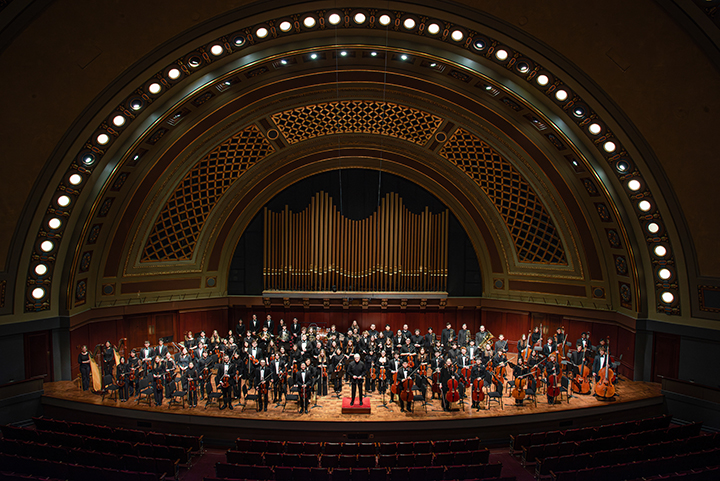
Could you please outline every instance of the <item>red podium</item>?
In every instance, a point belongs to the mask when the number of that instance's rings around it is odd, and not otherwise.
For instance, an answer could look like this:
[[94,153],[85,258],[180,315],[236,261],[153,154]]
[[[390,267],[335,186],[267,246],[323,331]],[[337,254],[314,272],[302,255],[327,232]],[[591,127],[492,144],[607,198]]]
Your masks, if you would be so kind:
[[359,404],[359,400],[357,397],[353,406],[350,405],[351,397],[344,397],[342,404],[342,414],[371,414],[370,398],[366,397],[363,400],[363,404],[361,405]]

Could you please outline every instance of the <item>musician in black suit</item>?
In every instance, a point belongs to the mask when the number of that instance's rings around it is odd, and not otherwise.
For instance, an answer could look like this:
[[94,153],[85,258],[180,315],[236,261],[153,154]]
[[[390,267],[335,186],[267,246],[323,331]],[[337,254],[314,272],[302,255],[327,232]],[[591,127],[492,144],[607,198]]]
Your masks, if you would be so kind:
[[254,383],[258,396],[258,411],[267,411],[268,401],[269,384],[272,378],[272,371],[270,367],[266,365],[265,359],[264,358],[260,360],[259,366],[255,370],[254,379]]
[[194,362],[190,361],[187,369],[183,373],[183,385],[187,386],[188,403],[189,407],[197,407],[198,399],[197,391],[198,387],[197,380],[198,382],[198,372],[195,366]]
[[254,314],[253,313],[248,329],[249,327],[249,332],[250,332],[257,335],[260,331],[262,327],[262,323],[258,320],[256,315]]
[[[222,363],[219,365],[215,381],[216,385],[222,390],[222,404],[219,408],[222,410],[226,408],[233,409],[231,398],[232,386],[233,388],[236,368],[234,364],[230,362],[230,357],[226,354],[223,358]],[[223,384],[223,380],[225,380],[225,384]]]
[[366,370],[366,365],[360,358],[360,354],[356,353],[353,360],[348,365],[347,370],[352,384],[350,405],[353,406],[356,394],[356,387],[359,392],[359,404],[363,406],[363,387]]
[[306,371],[306,363],[301,363],[300,368],[295,375],[294,383],[299,387],[299,392],[300,412],[308,413],[308,408],[311,391],[314,380],[310,373]]
[[599,373],[601,369],[608,366],[609,362],[609,356],[606,355],[606,349],[604,346],[600,346],[597,354],[594,360],[592,368],[592,374],[596,382],[600,381],[599,380]]
[[471,337],[471,334],[467,327],[467,324],[464,323],[459,331],[457,337],[459,347],[466,347],[468,344]]
[[263,324],[263,327],[267,327],[268,332],[269,334],[274,336],[275,334],[275,325],[270,315],[267,315],[266,319]]
[[433,348],[435,344],[436,338],[435,332],[434,334],[432,327],[428,327],[428,331],[426,335],[424,337],[424,341],[423,345],[429,353]]
[[272,373],[273,389],[273,402],[278,403],[282,398],[283,394],[282,386],[285,380],[286,373],[285,370],[287,365],[284,359],[283,359],[278,355],[272,354],[269,365]]
[[508,348],[508,344],[503,334],[500,334],[495,344],[495,353],[499,352],[507,353],[509,349]]
[[143,366],[143,377],[151,374],[153,360],[156,355],[154,349],[150,347],[150,343],[147,339],[144,343],[144,347],[140,351],[140,356],[139,356]]
[[158,341],[158,345],[154,350],[154,355],[159,356],[163,359],[165,359],[168,352],[168,348],[164,345],[164,341],[161,337]]
[[124,356],[121,356],[119,364],[116,367],[116,380],[119,387],[119,393],[120,401],[123,402],[127,401],[129,396],[129,382],[128,377],[130,370],[129,364],[126,361]]
[[448,322],[445,329],[442,330],[441,337],[441,342],[444,348],[448,349],[455,336],[455,333],[451,326],[451,323]]
[[204,399],[206,394],[210,394],[212,392],[211,373],[215,363],[214,357],[209,355],[208,351],[205,350],[200,358],[199,357],[197,368],[199,375],[199,384],[201,392],[201,399]]

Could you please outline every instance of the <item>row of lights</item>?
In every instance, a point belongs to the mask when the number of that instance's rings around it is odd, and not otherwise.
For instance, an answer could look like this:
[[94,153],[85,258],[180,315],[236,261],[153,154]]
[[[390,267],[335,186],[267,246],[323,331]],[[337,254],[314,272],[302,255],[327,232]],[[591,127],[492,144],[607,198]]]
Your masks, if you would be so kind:
[[[178,63],[165,70],[163,81],[153,80],[145,85],[144,90],[153,98],[162,93],[168,81],[173,82],[177,81],[184,75]],[[229,51],[221,42],[214,42],[205,49],[214,57],[221,57]],[[127,105],[132,112],[140,111],[146,104],[147,98],[143,95],[131,98]],[[565,88],[548,88],[548,92],[554,91],[554,99],[564,104],[570,99],[571,93]],[[418,22],[411,16],[403,16],[399,23],[407,32],[418,31]],[[191,53],[185,60],[184,65],[194,70],[203,64],[203,57],[196,53]],[[96,144],[100,146],[107,146],[116,134],[109,130],[98,133],[95,138]],[[117,113],[112,116],[111,123],[117,129],[124,128],[130,116],[124,113]],[[317,27],[319,17],[307,14],[302,20],[302,24],[307,30]],[[495,60],[506,63],[510,57],[509,49],[501,47],[494,51]],[[535,76],[535,83],[541,88],[547,87],[551,81],[551,76],[545,72]],[[514,65],[517,72],[524,75],[531,71],[530,61],[520,60]],[[367,24],[369,17],[364,12],[356,11],[352,17],[353,22],[359,26]],[[434,37],[444,31],[439,22],[432,22],[427,25],[426,32]],[[596,121],[587,126],[588,134],[598,137],[603,131],[603,127]],[[343,21],[340,13],[332,12],[327,15],[326,20],[330,25],[337,26]],[[475,38],[471,45],[476,51],[485,51],[489,42],[482,38]],[[570,113],[577,119],[584,119],[587,113],[583,106],[575,104]],[[233,36],[230,44],[237,48],[243,47],[247,41],[245,35],[240,34]],[[455,42],[462,42],[466,37],[466,33],[457,27],[450,34],[450,38]],[[259,26],[254,31],[257,38],[264,39],[271,33],[267,26]],[[391,15],[385,13],[378,16],[377,20],[380,25],[387,27],[393,22]],[[280,32],[287,33],[293,29],[293,23],[284,19],[278,25]],[[52,230],[59,230],[63,222],[58,218],[53,216],[48,222],[48,227]],[[613,153],[618,149],[613,141],[605,141],[601,146],[606,153]],[[80,174],[74,173],[68,179],[71,186],[79,186],[84,180]],[[96,159],[94,155],[87,153],[82,156],[82,163],[86,166],[94,165]],[[644,214],[652,209],[652,204],[643,198],[637,205]],[[53,240],[45,240],[41,245],[42,251],[47,253],[52,251],[55,247]],[[42,299],[46,294],[43,288],[38,287],[32,290],[33,299]],[[65,207],[70,204],[70,197],[63,195],[56,199],[58,206]],[[669,253],[664,246],[658,244],[653,252],[661,258]],[[622,159],[615,166],[620,174],[629,169],[629,164]],[[38,264],[33,271],[39,276],[45,275],[49,269],[43,264]],[[649,222],[646,227],[649,233],[654,234],[660,231],[660,226],[654,222]],[[674,302],[674,297],[670,291],[662,293],[661,298],[668,304]],[[667,269],[661,269],[657,274],[662,279],[669,278]],[[633,191],[640,189],[639,181],[635,180],[638,184],[628,184],[628,188]],[[400,58],[405,61],[408,56],[404,55]],[[317,54],[311,54],[311,58],[317,58]]]

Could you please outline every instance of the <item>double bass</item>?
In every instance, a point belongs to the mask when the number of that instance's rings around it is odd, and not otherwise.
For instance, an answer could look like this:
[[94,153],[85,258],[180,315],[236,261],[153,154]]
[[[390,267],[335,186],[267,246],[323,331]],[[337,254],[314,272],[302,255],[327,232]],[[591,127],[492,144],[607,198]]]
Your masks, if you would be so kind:
[[587,345],[583,350],[583,360],[579,368],[579,374],[573,378],[572,383],[572,388],[573,392],[580,394],[588,394],[590,390],[590,378],[591,372],[590,368],[586,365],[586,353]]
[[615,387],[612,381],[613,381],[615,375],[609,365],[610,358],[609,351],[609,346],[605,356],[606,359],[604,367],[598,372],[599,381],[595,383],[595,395],[605,398],[612,398],[615,394]]

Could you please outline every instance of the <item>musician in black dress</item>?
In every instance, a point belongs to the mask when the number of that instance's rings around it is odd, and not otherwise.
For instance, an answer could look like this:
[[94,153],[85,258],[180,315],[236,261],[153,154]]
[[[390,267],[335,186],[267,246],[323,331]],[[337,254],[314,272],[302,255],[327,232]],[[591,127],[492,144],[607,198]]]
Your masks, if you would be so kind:
[[300,412],[308,413],[308,408],[312,387],[314,380],[310,373],[307,372],[305,363],[301,363],[299,371],[295,375],[294,383],[299,387],[298,391],[300,406]]
[[215,381],[216,385],[222,390],[222,403],[220,406],[221,411],[227,407],[232,410],[233,406],[231,400],[231,393],[234,382],[235,372],[235,365],[230,362],[229,356],[225,355],[223,358],[222,363],[219,365]]
[[198,390],[198,372],[194,362],[190,361],[188,368],[184,371],[183,376],[183,385],[187,386],[188,403],[189,407],[197,407],[198,401],[197,388]]
[[[487,374],[486,367],[482,363],[481,358],[475,358],[473,366],[471,372],[471,378],[473,382],[478,379],[481,379],[483,382],[483,386],[485,386],[487,382]],[[473,401],[472,408],[479,409],[480,407],[478,402]]]
[[269,385],[272,379],[272,372],[270,367],[266,365],[265,359],[263,358],[255,370],[254,375],[254,383],[258,396],[258,411],[267,411],[269,400]]
[[366,369],[366,365],[360,358],[360,354],[356,353],[352,361],[348,365],[348,373],[352,387],[351,390],[351,399],[350,406],[354,405],[357,388],[359,395],[359,404],[363,406],[363,386],[365,379]]
[[165,374],[165,365],[161,357],[156,355],[152,373],[153,385],[155,400],[157,406],[162,405],[163,399],[163,386]]
[[330,361],[327,357],[326,351],[323,349],[318,353],[317,362],[317,375],[318,379],[317,384],[317,394],[320,396],[326,396],[328,393],[328,381]]
[[112,374],[115,363],[115,350],[110,341],[107,341],[104,346],[102,355],[103,365],[103,375]]
[[83,391],[89,390],[90,384],[90,375],[91,369],[90,354],[87,349],[87,345],[82,345],[81,352],[78,356],[78,361],[80,368],[81,377],[82,383],[82,387]]
[[128,376],[130,369],[128,365],[124,356],[121,356],[118,364],[116,367],[116,382],[118,386],[118,392],[121,403],[128,400],[128,394],[129,390],[128,381]]
[[165,397],[170,399],[175,390],[175,375],[176,363],[171,353],[167,352],[164,362],[165,374]]
[[140,361],[134,348],[130,353],[130,357],[128,360],[129,371],[128,376],[128,396],[131,397],[138,391],[137,387],[138,383],[138,374],[140,370]]
[[345,356],[344,356],[340,347],[338,347],[330,360],[330,367],[332,371],[334,389],[336,393],[340,392],[342,388],[342,373],[344,365]]
[[212,391],[211,372],[215,364],[214,355],[211,357],[206,349],[198,361],[197,369],[199,374],[198,375],[201,399],[205,399],[205,394],[209,395]]

